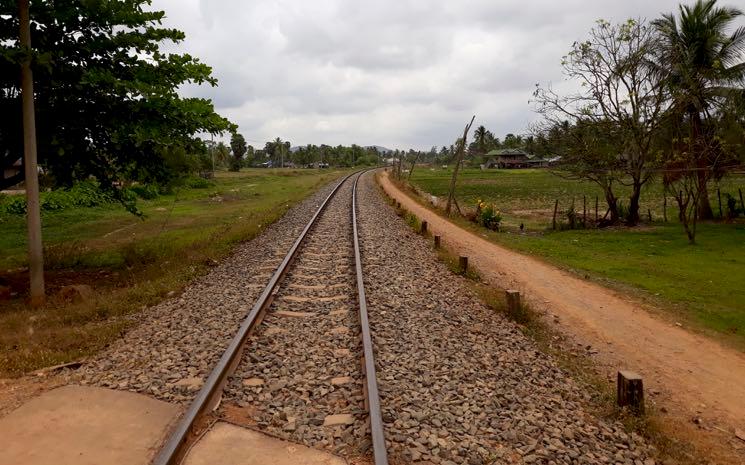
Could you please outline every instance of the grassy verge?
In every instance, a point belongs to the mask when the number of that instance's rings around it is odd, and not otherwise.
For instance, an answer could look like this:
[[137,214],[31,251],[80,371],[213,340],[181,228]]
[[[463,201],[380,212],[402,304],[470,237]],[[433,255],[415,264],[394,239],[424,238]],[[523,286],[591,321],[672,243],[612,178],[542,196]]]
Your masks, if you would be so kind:
[[[502,245],[539,257],[555,265],[593,279],[624,294],[646,301],[663,316],[673,321],[683,323],[725,342],[740,350],[745,350],[745,289],[740,278],[745,270],[745,223],[742,219],[729,223],[715,222],[700,224],[697,245],[689,246],[681,227],[675,222],[654,221],[633,229],[625,228],[549,231],[554,199],[559,198],[562,204],[583,196],[594,199],[594,188],[591,184],[561,179],[546,171],[535,170],[490,171],[466,170],[458,188],[458,199],[461,205],[471,205],[476,197],[495,202],[505,217],[502,232],[491,232],[461,218],[452,218],[457,224]],[[417,189],[439,196],[447,192],[448,170],[419,170],[414,173],[412,183]],[[663,202],[662,196],[650,187],[646,193],[644,209],[658,209],[652,218],[660,218],[659,210]],[[721,192],[737,192],[736,185],[745,185],[745,177],[732,177],[721,181]],[[428,199],[419,196],[417,200],[426,205]],[[668,206],[668,218],[675,215]],[[517,226],[522,223],[525,227],[522,232]],[[716,194],[713,201],[717,212]]]
[[[451,273],[467,277],[470,287],[485,305],[492,310],[517,323],[522,332],[536,343],[541,351],[552,356],[557,362],[588,395],[588,405],[591,414],[607,420],[620,422],[629,434],[638,434],[655,447],[656,459],[664,462],[670,460],[681,465],[696,465],[707,461],[690,443],[678,441],[665,432],[661,418],[653,406],[648,405],[644,415],[636,415],[626,409],[617,408],[615,397],[615,385],[604,378],[591,358],[576,349],[565,336],[552,328],[541,315],[523,301],[517,309],[508,309],[504,290],[496,288],[483,282],[477,270],[471,268],[464,274],[458,263],[458,257],[445,248],[438,248],[436,252],[439,260],[446,265]],[[415,233],[421,234],[421,221],[414,215],[396,206],[395,201],[383,193],[383,195]],[[430,237],[427,232],[423,236]]]
[[[10,215],[0,217],[0,281],[10,285],[16,295],[10,301],[0,301],[0,376],[16,376],[41,367],[67,362],[93,353],[115,340],[134,320],[133,313],[157,302],[180,289],[230,252],[238,243],[253,238],[269,224],[281,217],[289,207],[342,173],[338,171],[294,170],[267,170],[253,169],[235,173],[219,172],[211,186],[203,189],[181,189],[176,194],[138,203],[145,216],[143,221],[115,206],[73,209],[43,215],[47,288],[52,297],[44,308],[32,310],[23,302],[27,291],[24,218]],[[94,295],[83,303],[69,303],[53,296],[58,288],[70,284],[86,284],[93,287]]]

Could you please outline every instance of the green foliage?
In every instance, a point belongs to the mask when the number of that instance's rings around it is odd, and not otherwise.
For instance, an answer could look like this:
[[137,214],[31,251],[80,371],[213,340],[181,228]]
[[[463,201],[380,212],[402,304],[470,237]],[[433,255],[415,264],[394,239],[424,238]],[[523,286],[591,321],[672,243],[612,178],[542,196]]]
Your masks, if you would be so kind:
[[246,142],[244,138],[241,134],[234,132],[231,137],[231,141],[230,143],[233,156],[230,160],[230,164],[229,167],[230,171],[239,171],[243,164],[243,158],[247,151],[247,147]]
[[133,192],[140,198],[144,200],[151,200],[157,198],[159,195],[159,190],[157,185],[153,184],[141,184],[139,185],[135,185],[129,188]]
[[185,180],[184,185],[189,188],[196,189],[205,189],[213,186],[215,184],[203,178],[199,177],[190,177]]
[[[71,186],[77,181],[93,176],[106,188],[113,190],[114,181],[124,179],[166,182],[175,175],[173,166],[168,164],[167,155],[176,148],[197,154],[197,132],[218,133],[233,127],[228,121],[215,113],[212,103],[208,99],[179,97],[177,89],[187,84],[217,85],[209,67],[187,54],[180,55],[161,52],[161,44],[169,42],[178,43],[185,38],[181,31],[160,27],[165,12],[147,10],[150,2],[146,0],[114,1],[88,1],[32,2],[30,12],[33,45],[32,64],[35,88],[39,163],[53,175],[56,185]],[[15,2],[3,2],[0,6],[0,154],[5,165],[12,163],[22,151],[22,132],[19,110],[18,66],[26,54],[18,45],[18,22]]]
[[739,210],[737,206],[737,199],[729,193],[725,193],[726,204],[727,208],[727,216],[729,219],[733,219],[739,216]]
[[[84,182],[76,183],[73,187],[54,190],[53,191],[41,193],[40,198],[40,207],[42,212],[55,212],[73,208],[87,208],[100,206],[114,202],[117,199],[109,192],[102,190],[98,184],[88,181]],[[25,196],[9,196],[8,200],[0,204],[0,211],[8,214],[19,215],[24,215],[26,212],[26,201]]]
[[0,212],[4,212],[8,214],[15,215],[25,215],[27,206],[25,196],[13,195],[15,196],[8,196],[0,205]]

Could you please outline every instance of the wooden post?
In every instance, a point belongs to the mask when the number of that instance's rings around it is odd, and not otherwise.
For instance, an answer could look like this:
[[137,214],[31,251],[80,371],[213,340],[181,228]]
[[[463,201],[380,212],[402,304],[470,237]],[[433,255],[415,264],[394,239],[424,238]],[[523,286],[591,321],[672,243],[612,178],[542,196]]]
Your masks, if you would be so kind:
[[33,78],[31,66],[31,44],[30,29],[29,0],[18,0],[20,32],[20,45],[26,54],[23,58],[21,66],[21,87],[24,148],[24,170],[26,191],[30,286],[30,303],[33,308],[44,304],[45,298],[42,239],[37,158],[37,146],[35,120]]
[[450,185],[447,203],[445,212],[449,217],[452,203],[455,197],[455,190],[458,172],[464,156],[466,148],[467,135],[475,118],[475,114],[467,125],[466,125],[461,143],[458,148],[456,156],[455,165]]
[[717,188],[717,192],[719,209],[720,219],[723,218],[723,212],[722,208],[721,195],[720,188]]
[[741,205],[744,215],[745,213],[745,203],[743,200],[743,196],[742,189],[740,188],[738,190],[739,192],[739,196],[741,201]]
[[553,213],[552,228],[554,230],[556,230],[556,219],[558,207],[558,197],[555,202],[555,205]]
[[587,215],[586,200],[586,196],[587,195],[583,194],[583,216],[582,218],[583,228],[586,228],[586,219]]
[[650,223],[652,222],[652,218],[651,209],[648,209],[648,219]]
[[441,236],[437,235],[435,235],[434,238],[434,245],[435,249],[439,249],[441,246]]
[[598,196],[596,194],[595,205],[595,221],[596,225],[598,221],[598,204],[599,204],[598,200]]
[[629,371],[619,371],[617,377],[617,406],[622,407],[629,406],[634,411],[639,414],[644,413],[644,402],[643,381],[640,375]]
[[667,220],[667,216],[666,212],[667,206],[667,198],[666,193],[664,193],[663,212],[663,220],[666,224]]
[[516,314],[520,309],[520,295],[519,291],[515,290],[506,290],[505,293],[507,309],[509,314]]
[[409,179],[410,180],[417,161],[421,152],[416,152],[416,153],[412,162],[411,165],[408,175],[407,179]]
[[468,257],[463,256],[459,256],[459,268],[461,272],[465,274],[467,272],[468,266]]
[[427,221],[423,221],[421,222],[420,233],[422,234],[426,234],[427,232],[428,225]]
[[396,207],[399,209],[401,209],[401,205],[400,201],[396,201]]

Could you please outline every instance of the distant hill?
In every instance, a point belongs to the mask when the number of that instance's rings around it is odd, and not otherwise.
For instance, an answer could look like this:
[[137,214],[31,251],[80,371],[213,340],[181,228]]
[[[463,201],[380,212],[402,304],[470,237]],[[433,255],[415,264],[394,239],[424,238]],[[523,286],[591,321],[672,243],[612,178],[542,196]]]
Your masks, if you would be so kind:
[[[394,151],[392,150],[382,146],[374,145],[370,145],[372,146],[364,146],[364,148],[369,148],[367,149],[375,148],[381,153],[389,153]],[[292,146],[289,151],[293,152],[293,153],[306,146]]]
[[365,146],[365,148],[374,148],[378,150],[378,152],[383,153],[389,153],[393,151],[393,150],[387,148],[382,146],[372,145],[374,146]]

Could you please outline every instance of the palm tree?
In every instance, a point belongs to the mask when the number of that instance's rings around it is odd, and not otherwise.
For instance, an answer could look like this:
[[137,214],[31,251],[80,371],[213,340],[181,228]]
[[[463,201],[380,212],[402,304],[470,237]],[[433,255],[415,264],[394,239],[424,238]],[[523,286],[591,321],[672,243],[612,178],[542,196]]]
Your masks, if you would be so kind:
[[278,154],[280,158],[280,162],[279,167],[282,168],[284,167],[284,158],[285,146],[281,138],[277,137],[274,142],[274,145],[275,155]]
[[673,112],[688,122],[700,170],[699,180],[701,196],[698,206],[699,218],[708,219],[713,217],[706,186],[709,176],[704,174],[713,163],[704,154],[710,142],[703,128],[703,123],[710,118],[712,110],[736,90],[741,89],[745,76],[745,65],[741,55],[745,48],[745,27],[739,27],[729,35],[725,32],[733,22],[743,15],[742,11],[736,8],[716,6],[716,0],[697,0],[693,6],[680,5],[678,17],[668,13],[653,23],[661,37],[660,45],[661,63],[670,67],[665,70],[666,82],[671,94]]
[[481,124],[474,132],[474,141],[476,142],[479,152],[483,154],[486,152],[486,139],[487,131],[485,127]]

